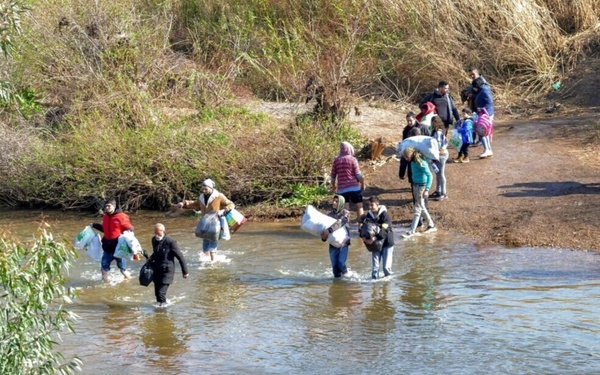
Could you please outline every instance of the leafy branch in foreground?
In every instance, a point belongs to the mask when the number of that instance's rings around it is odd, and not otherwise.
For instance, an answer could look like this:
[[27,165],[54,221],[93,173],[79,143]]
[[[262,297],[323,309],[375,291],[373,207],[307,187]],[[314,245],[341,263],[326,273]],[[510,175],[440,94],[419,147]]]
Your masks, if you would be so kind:
[[75,293],[64,286],[65,278],[62,272],[68,270],[72,259],[77,255],[71,246],[55,241],[51,233],[45,231],[43,222],[34,242],[29,248],[11,239],[6,234],[0,234],[0,359],[0,374],[72,374],[81,369],[81,362],[77,357],[65,363],[63,354],[54,351],[55,340],[65,328],[73,332],[72,324],[76,318],[74,314],[64,308],[63,303],[70,303]]

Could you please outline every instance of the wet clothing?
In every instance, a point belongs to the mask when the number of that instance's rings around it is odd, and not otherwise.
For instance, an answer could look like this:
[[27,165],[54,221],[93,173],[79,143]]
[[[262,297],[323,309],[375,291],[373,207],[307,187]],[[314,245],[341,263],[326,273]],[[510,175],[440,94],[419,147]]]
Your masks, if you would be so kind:
[[359,228],[367,221],[372,222],[378,225],[380,229],[379,233],[376,236],[376,240],[383,240],[382,250],[372,252],[372,278],[376,280],[379,276],[379,269],[383,268],[384,275],[388,276],[392,274],[391,270],[393,257],[394,237],[392,229],[392,220],[385,206],[380,205],[377,213],[369,211],[359,219]]
[[340,277],[347,272],[346,262],[348,254],[350,242],[350,233],[348,227],[349,218],[350,214],[348,210],[344,209],[345,200],[343,196],[339,195],[336,195],[338,199],[338,206],[333,208],[333,210],[327,215],[337,220],[327,230],[330,234],[343,227],[346,229],[346,239],[342,246],[338,248],[330,244],[329,249],[330,259],[333,273],[336,278]]
[[165,235],[160,241],[156,237],[152,237],[152,244],[153,252],[150,258],[152,263],[153,275],[153,281],[155,285],[155,294],[157,302],[162,303],[166,302],[166,296],[169,285],[173,282],[175,271],[175,265],[174,261],[176,257],[184,275],[188,275],[188,269],[186,261],[175,240],[169,236]]
[[[224,208],[226,214],[230,211],[235,208],[235,204],[224,195],[214,188],[214,182],[210,179],[203,182],[203,185],[212,189],[211,195],[207,195],[203,193],[194,201],[183,201],[183,208],[200,209],[202,215],[212,212],[217,212]],[[204,252],[217,252],[218,241],[214,241],[203,239],[202,250]]]
[[[376,236],[378,240],[383,240],[383,247],[394,246],[394,237],[392,227],[392,221],[386,207],[381,204],[377,213],[373,213],[370,209],[366,214],[362,215],[358,220],[359,224],[359,228],[367,221],[377,224],[381,228],[380,232]],[[384,228],[384,224],[388,224],[386,225],[384,230]]]

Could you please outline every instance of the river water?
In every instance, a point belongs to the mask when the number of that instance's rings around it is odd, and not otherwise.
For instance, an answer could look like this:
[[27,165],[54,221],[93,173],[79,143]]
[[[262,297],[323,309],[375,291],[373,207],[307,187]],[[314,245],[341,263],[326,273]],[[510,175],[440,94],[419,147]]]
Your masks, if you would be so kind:
[[[125,283],[113,264],[109,283],[101,284],[99,266],[82,253],[70,273],[69,285],[80,291],[71,308],[80,318],[75,325],[76,334],[64,333],[58,349],[68,358],[76,355],[84,361],[84,374],[365,374],[369,373],[416,374],[600,374],[600,258],[596,253],[556,249],[480,247],[464,237],[442,231],[408,240],[398,239],[394,256],[394,276],[374,281],[370,279],[370,255],[355,238],[348,258],[350,277],[339,280],[332,279],[326,244],[299,229],[299,223],[246,223],[228,242],[221,241],[217,260],[212,264],[199,254],[200,243],[194,236],[195,218],[166,219],[160,212],[130,215],[143,248],[149,249],[154,223],[163,222],[182,248],[190,268],[190,277],[184,281],[179,270],[169,290],[169,307],[155,307],[153,289],[140,286],[136,279],[142,262],[129,262],[135,279]],[[53,226],[53,233],[70,240],[87,224],[94,220],[93,216],[50,212],[46,218]],[[26,239],[34,233],[39,212],[1,212],[0,223]]]

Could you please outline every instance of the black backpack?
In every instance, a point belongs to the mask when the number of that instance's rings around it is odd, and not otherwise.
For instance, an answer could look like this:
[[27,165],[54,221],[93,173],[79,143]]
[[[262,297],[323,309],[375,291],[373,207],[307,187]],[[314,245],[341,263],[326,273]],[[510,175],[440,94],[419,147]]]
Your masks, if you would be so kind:
[[375,239],[371,244],[367,244],[363,242],[365,246],[368,251],[373,252],[381,251],[383,247],[383,242],[385,241],[375,238],[380,231],[380,227],[375,223],[371,221],[367,221],[363,223],[360,229],[359,236],[362,238],[371,239]]

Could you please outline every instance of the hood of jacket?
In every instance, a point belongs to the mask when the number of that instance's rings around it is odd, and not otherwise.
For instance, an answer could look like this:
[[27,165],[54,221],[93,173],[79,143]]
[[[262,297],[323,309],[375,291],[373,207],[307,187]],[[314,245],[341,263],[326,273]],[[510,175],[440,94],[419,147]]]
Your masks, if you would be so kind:
[[350,156],[354,156],[354,149],[352,145],[348,142],[342,142],[340,145],[340,151],[339,155],[342,156],[348,155]]
[[333,207],[333,210],[337,213],[341,212],[344,208],[345,202],[345,198],[341,195],[336,195],[334,196],[338,198],[338,203],[337,207]]

